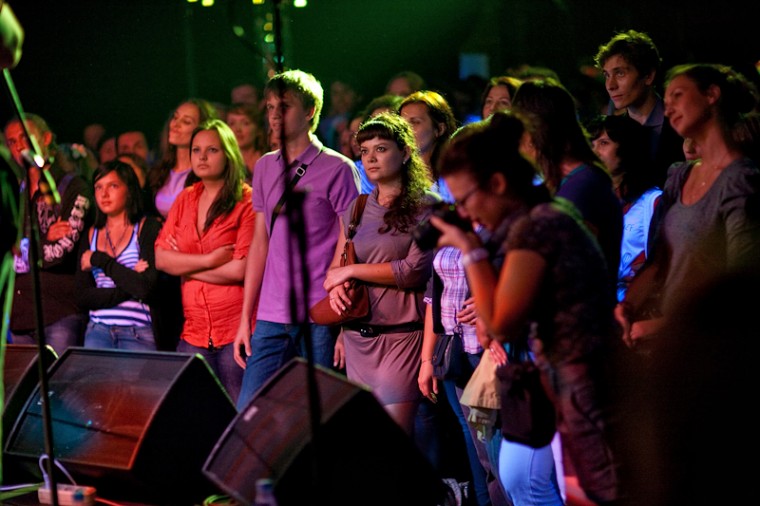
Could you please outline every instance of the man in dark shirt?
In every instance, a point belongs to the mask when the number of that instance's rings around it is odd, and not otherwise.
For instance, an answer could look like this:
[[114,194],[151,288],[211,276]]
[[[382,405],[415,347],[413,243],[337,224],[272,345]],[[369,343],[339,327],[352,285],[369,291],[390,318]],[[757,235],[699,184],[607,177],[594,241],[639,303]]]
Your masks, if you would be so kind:
[[602,70],[610,100],[616,110],[624,110],[627,115],[647,128],[650,137],[651,155],[654,161],[658,187],[662,188],[670,165],[674,162],[683,160],[683,140],[671,127],[664,114],[664,102],[656,91],[656,83],[659,76],[661,61],[657,47],[646,33],[630,30],[615,35],[607,44],[600,46],[595,61],[598,68]]
[[[10,321],[11,343],[33,344],[38,340],[35,315],[38,310],[42,312],[46,342],[60,355],[67,347],[81,345],[86,317],[74,303],[74,275],[76,267],[77,242],[89,223],[91,199],[89,187],[81,177],[64,173],[55,161],[56,150],[54,135],[43,118],[33,114],[26,114],[26,131],[18,118],[10,120],[4,130],[6,144],[17,164],[23,166],[31,145],[26,132],[35,139],[45,166],[41,168],[30,162],[23,184],[24,191],[31,201],[31,206],[22,206],[24,236],[21,240],[18,253],[13,257],[16,277]],[[31,244],[30,237],[32,219],[39,230],[40,299],[42,307],[37,307],[32,284],[30,250]],[[55,202],[45,190],[45,171],[50,173],[61,197],[60,202]]]

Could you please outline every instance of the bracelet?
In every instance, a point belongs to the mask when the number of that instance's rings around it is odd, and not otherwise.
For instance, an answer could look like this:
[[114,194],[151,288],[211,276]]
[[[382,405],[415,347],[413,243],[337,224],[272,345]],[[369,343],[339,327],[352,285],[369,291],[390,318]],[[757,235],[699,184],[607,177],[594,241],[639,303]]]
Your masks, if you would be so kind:
[[432,358],[430,359],[421,359],[421,363],[431,362],[432,364]]
[[472,250],[469,252],[462,255],[461,260],[463,267],[467,267],[472,264],[488,259],[489,255],[488,251],[484,248],[480,247]]

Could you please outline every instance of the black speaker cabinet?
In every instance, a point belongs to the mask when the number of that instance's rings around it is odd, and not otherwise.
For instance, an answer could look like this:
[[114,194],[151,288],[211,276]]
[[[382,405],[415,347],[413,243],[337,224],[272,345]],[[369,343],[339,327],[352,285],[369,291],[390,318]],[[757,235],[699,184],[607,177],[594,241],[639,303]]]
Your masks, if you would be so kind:
[[[233,403],[204,359],[198,355],[163,352],[145,352],[68,348],[50,369],[48,381],[52,431],[55,456],[80,484],[98,487],[98,496],[129,501],[169,504],[198,504],[206,495],[219,492],[202,474],[203,463],[216,442],[237,413]],[[45,451],[39,390],[35,390],[9,434],[5,449],[9,464],[39,477],[38,459]]]
[[[8,433],[22,411],[25,404],[39,383],[39,366],[38,362],[39,350],[38,345],[14,344],[6,344],[3,365],[3,386],[4,396],[2,416],[2,445],[7,441]],[[3,462],[2,475],[3,483],[15,483],[21,480],[23,473],[19,473],[15,466],[10,466],[4,452],[2,458]],[[43,366],[46,371],[58,356],[49,345],[44,348],[43,355]]]
[[301,359],[295,359],[283,367],[256,394],[248,406],[237,415],[208,457],[203,469],[207,477],[242,504],[253,504],[255,497],[255,481],[260,478],[271,478],[275,483],[275,492],[280,506],[329,505],[413,505],[417,506],[443,504],[445,486],[432,467],[413,442],[390,417],[368,389],[315,365],[315,372],[321,407],[321,420],[314,443],[311,428],[308,389],[308,365]]
[[[3,368],[3,381],[4,397],[2,422],[4,442],[10,428],[16,420],[27,400],[37,386],[39,381],[38,357],[39,349],[37,345],[14,344],[6,344]],[[43,366],[45,370],[55,361],[57,357],[52,347],[45,346],[43,356]]]

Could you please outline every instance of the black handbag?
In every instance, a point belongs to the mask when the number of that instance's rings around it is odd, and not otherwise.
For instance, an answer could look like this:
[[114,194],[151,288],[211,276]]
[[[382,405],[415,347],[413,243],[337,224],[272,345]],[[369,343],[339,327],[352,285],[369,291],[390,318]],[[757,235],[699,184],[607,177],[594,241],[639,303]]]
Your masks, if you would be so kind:
[[549,444],[552,440],[556,431],[556,414],[555,407],[545,387],[541,370],[532,361],[509,363],[498,368],[496,374],[500,381],[501,410],[500,408],[502,434],[505,439],[535,448],[540,448]]
[[437,339],[432,357],[433,371],[433,376],[438,380],[459,378],[464,372],[464,347],[462,337],[461,325],[457,324],[454,329],[454,334],[441,334]]

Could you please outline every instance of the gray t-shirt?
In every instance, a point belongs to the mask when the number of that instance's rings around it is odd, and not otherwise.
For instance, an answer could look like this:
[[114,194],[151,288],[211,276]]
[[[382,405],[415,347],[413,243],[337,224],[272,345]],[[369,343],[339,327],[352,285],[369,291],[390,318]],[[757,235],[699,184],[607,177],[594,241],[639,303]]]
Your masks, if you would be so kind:
[[663,294],[664,312],[668,314],[667,306],[675,303],[677,299],[691,294],[696,285],[728,271],[754,265],[760,260],[760,221],[757,216],[760,202],[760,171],[751,160],[745,158],[736,161],[727,166],[700,200],[688,206],[682,203],[682,189],[693,164],[686,162],[674,165],[670,168],[665,190],[669,195],[672,204],[664,218],[662,226],[663,238],[670,250],[671,256]]
[[[355,247],[358,261],[362,263],[391,263],[397,286],[369,284],[370,315],[362,321],[378,325],[391,325],[424,321],[424,310],[423,297],[426,285],[431,274],[434,251],[421,251],[411,236],[412,228],[404,233],[393,231],[380,234],[379,229],[384,225],[383,216],[388,210],[377,202],[378,189],[374,189],[369,197],[359,226],[354,237]],[[343,215],[343,225],[346,234],[356,200],[353,201]],[[425,206],[418,215],[417,224],[430,214],[429,206]],[[430,203],[436,200],[431,194]]]

